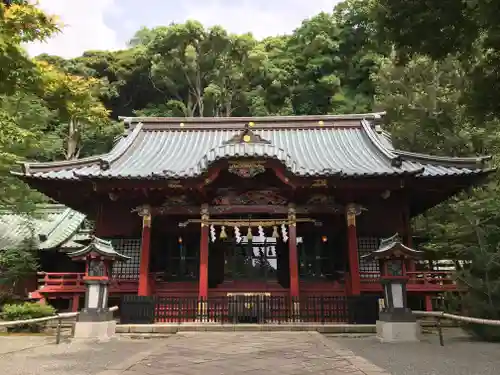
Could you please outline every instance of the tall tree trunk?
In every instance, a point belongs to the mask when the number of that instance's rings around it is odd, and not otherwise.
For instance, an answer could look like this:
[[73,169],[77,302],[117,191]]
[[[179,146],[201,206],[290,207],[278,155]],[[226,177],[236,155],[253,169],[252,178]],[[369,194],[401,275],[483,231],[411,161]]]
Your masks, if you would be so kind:
[[75,119],[70,119],[68,127],[68,132],[66,150],[65,154],[66,160],[70,160],[77,159],[79,155],[80,151],[80,130],[78,125],[78,121]]

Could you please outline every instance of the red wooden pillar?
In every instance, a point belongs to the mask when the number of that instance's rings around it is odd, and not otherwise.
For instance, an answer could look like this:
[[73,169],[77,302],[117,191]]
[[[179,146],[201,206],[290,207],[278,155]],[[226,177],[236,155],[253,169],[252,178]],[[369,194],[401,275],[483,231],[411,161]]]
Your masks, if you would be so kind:
[[299,297],[299,284],[298,261],[297,247],[296,222],[296,215],[295,208],[292,206],[289,207],[288,218],[289,224],[288,228],[289,260],[290,282],[290,295],[293,299]]
[[199,281],[199,299],[206,299],[208,296],[208,266],[209,244],[209,213],[207,205],[203,205],[201,209],[201,219],[200,248],[200,258]]
[[356,220],[356,216],[359,212],[359,208],[352,204],[348,204],[346,212],[347,223],[348,239],[348,250],[349,268],[349,272],[351,279],[350,287],[351,291],[351,295],[360,295],[361,283],[359,269],[358,247],[357,234]]
[[147,296],[150,294],[149,281],[149,274],[150,252],[151,230],[151,215],[149,207],[144,207],[139,213],[140,216],[142,216],[143,223],[142,227],[141,248],[140,262],[139,273],[139,277],[138,296]]
[[[409,210],[407,206],[403,211],[402,220],[403,240],[405,245],[413,249],[413,240],[412,235],[411,220]],[[411,259],[407,261],[408,263],[407,271],[412,272],[416,271],[416,265],[415,260]]]
[[433,311],[432,298],[432,296],[428,294],[426,295],[425,296],[425,311]]
[[72,297],[71,308],[71,312],[78,312],[79,308],[79,302],[80,298],[79,294],[75,293]]

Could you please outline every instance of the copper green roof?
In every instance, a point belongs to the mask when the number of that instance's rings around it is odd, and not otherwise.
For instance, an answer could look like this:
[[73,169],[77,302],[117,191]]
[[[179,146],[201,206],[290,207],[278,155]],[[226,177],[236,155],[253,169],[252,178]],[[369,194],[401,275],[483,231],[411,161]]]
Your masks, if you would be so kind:
[[422,257],[424,253],[423,251],[417,250],[409,247],[403,244],[401,238],[398,233],[388,238],[381,239],[378,249],[360,258],[368,260],[377,259],[385,259],[389,258],[396,252],[402,253],[404,255],[410,258],[417,259]]
[[92,253],[96,253],[108,259],[116,260],[121,261],[125,261],[131,258],[116,251],[113,246],[111,241],[104,240],[97,237],[93,237],[91,242],[86,246],[82,248],[68,254],[69,257],[73,258],[77,258],[84,257]]
[[71,248],[77,247],[78,243],[73,243],[73,237],[79,230],[85,218],[84,214],[73,210],[62,205],[44,205],[39,207],[32,215],[24,215],[5,210],[0,210],[0,250],[15,247],[21,245],[23,241],[33,239],[35,246],[41,250],[63,247],[67,244]]
[[[126,132],[109,153],[77,160],[46,163],[24,163],[22,176],[39,179],[75,180],[88,178],[113,179],[163,179],[196,177],[202,175],[214,162],[224,159],[244,158],[275,159],[281,162],[291,174],[304,177],[313,176],[359,177],[401,175],[413,175],[418,177],[479,174],[485,171],[485,162],[489,157],[449,158],[410,153],[394,149],[388,135],[379,129],[377,123],[383,113],[330,116],[295,116],[251,118],[125,118]],[[249,135],[245,141],[243,135]]]

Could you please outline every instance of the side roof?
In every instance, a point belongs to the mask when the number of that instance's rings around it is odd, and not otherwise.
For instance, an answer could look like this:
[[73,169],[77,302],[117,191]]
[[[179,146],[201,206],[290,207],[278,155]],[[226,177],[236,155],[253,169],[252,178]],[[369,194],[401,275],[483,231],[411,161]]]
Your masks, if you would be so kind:
[[394,148],[387,133],[383,132],[377,124],[383,113],[330,116],[292,116],[245,118],[124,118],[126,132],[109,153],[77,160],[46,163],[23,163],[23,171],[14,174],[37,179],[62,180],[76,180],[88,178],[115,179],[162,179],[198,177],[207,171],[211,164],[219,160],[242,157],[276,159],[282,162],[288,171],[298,176],[325,177],[329,176],[354,177],[397,175],[414,175],[418,177],[481,174],[486,170],[485,162],[490,157],[455,158],[441,157],[405,152]]
[[[21,245],[23,241],[33,238],[36,246],[40,250],[44,250],[58,247],[62,247],[70,249],[81,247],[82,245],[74,241],[87,239],[83,234],[78,234],[86,215],[61,205],[53,204],[55,205],[40,205],[32,216],[24,215],[5,210],[0,210],[0,250],[15,247]],[[77,239],[75,235],[79,236]]]
[[101,239],[97,237],[93,237],[91,242],[86,246],[82,248],[72,252],[68,253],[68,256],[74,259],[77,258],[83,258],[94,253],[98,254],[104,258],[113,260],[118,261],[126,261],[131,258],[120,253],[115,250],[111,241]]

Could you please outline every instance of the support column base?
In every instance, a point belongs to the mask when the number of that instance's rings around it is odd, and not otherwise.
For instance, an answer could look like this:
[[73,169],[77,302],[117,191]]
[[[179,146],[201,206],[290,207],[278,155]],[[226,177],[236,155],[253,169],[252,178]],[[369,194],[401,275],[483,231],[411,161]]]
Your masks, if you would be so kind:
[[420,326],[418,322],[405,322],[385,321],[378,320],[376,323],[376,331],[378,340],[383,343],[393,343],[412,342],[416,342],[420,341]]
[[109,321],[79,321],[75,323],[74,332],[73,338],[77,339],[93,339],[106,340],[115,337],[116,327],[116,321],[111,320]]
[[78,322],[102,322],[109,321],[113,320],[113,313],[107,309],[83,309],[80,313],[77,318]]

